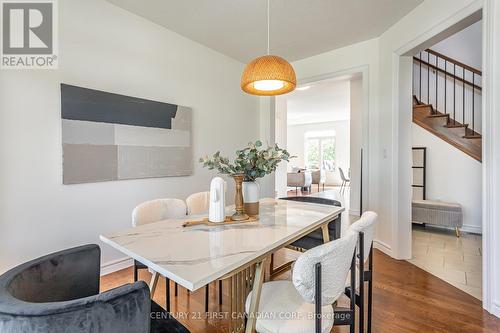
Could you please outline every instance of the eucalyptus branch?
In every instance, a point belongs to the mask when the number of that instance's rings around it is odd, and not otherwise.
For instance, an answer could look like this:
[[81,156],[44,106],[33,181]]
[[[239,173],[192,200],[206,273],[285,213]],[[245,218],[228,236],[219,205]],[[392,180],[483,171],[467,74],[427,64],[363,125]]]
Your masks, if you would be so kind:
[[202,165],[210,170],[217,170],[219,173],[229,175],[244,174],[246,181],[253,181],[275,171],[278,165],[282,161],[287,161],[296,156],[291,156],[287,150],[279,148],[277,144],[266,148],[262,148],[262,142],[258,140],[255,142],[250,142],[247,147],[236,151],[236,157],[232,163],[229,158],[221,156],[219,151],[209,157],[208,155],[199,159],[199,161]]

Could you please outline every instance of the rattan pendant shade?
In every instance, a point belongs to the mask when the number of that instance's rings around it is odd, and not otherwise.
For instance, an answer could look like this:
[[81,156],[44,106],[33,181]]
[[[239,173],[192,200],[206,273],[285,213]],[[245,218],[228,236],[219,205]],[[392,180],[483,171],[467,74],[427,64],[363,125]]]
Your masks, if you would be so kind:
[[259,57],[248,63],[243,72],[241,79],[241,89],[247,93],[255,95],[270,96],[285,94],[294,90],[296,86],[296,76],[293,68],[284,58],[274,55],[270,55],[270,17],[269,0],[267,0],[267,55]]
[[[296,76],[293,67],[284,59],[278,56],[272,55],[265,55],[257,58],[248,63],[242,75],[241,82],[241,86],[242,90],[250,94],[257,95],[270,96],[284,94],[293,91],[296,86]],[[276,88],[270,90],[259,89],[259,82],[267,82],[275,82]]]

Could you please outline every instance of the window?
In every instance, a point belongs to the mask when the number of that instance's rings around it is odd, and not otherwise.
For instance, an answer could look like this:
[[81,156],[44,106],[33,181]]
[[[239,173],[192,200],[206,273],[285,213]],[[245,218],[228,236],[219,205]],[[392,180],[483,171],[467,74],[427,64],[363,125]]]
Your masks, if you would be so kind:
[[326,131],[326,133],[308,132],[305,136],[305,156],[306,168],[311,169],[316,169],[323,168],[328,171],[335,171],[335,137],[331,131]]

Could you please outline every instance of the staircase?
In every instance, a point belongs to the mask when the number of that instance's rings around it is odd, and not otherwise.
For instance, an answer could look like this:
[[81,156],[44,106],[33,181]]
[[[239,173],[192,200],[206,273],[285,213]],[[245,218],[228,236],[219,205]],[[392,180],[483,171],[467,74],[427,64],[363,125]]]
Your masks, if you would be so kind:
[[482,161],[481,110],[481,87],[482,75],[481,71],[430,49],[427,49],[414,57],[413,106],[413,122],[437,136],[480,162]]

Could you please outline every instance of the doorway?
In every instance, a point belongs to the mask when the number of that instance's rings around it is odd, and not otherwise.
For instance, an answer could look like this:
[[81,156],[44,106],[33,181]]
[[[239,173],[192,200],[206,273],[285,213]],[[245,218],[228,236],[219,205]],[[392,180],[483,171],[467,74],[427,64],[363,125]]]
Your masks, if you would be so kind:
[[323,197],[340,201],[345,209],[343,228],[347,226],[361,214],[362,204],[368,192],[362,191],[362,183],[367,183],[367,174],[362,173],[362,162],[366,167],[368,160],[362,161],[362,152],[364,141],[365,119],[367,115],[366,101],[368,98],[365,87],[366,81],[364,75],[365,68],[360,68],[355,71],[347,73],[338,73],[302,81],[294,93],[275,97],[275,140],[280,147],[284,147],[295,157],[286,165],[280,165],[275,174],[275,192],[277,197],[306,195]]
[[[482,19],[482,11],[477,9],[465,15],[465,11],[456,15],[463,17],[449,26],[435,27],[426,34],[427,40],[422,42],[426,38],[420,37],[397,51],[398,69],[397,73],[398,89],[395,97],[396,103],[399,107],[396,122],[395,132],[399,137],[397,149],[397,180],[395,192],[399,194],[394,214],[399,222],[395,225],[394,240],[397,256],[402,259],[415,260],[415,256],[420,250],[429,254],[430,244],[418,250],[415,243],[422,239],[417,239],[411,222],[414,209],[412,202],[413,161],[412,148],[414,141],[412,125],[415,121],[413,110],[415,105],[426,104],[432,104],[437,118],[451,117],[440,113],[450,113],[444,105],[447,99],[436,98],[432,99],[433,89],[442,89],[442,85],[446,80],[447,74],[442,72],[436,62],[441,63],[440,57],[432,58],[432,51],[429,59],[424,55],[422,59],[432,64],[429,71],[432,79],[433,72],[437,72],[446,78],[438,78],[435,84],[430,83],[430,89],[425,98],[426,92],[421,90],[423,102],[415,94],[414,86],[415,72],[414,64],[415,58],[420,58],[420,52],[424,52],[453,35],[478,22]],[[483,280],[481,274],[485,271],[485,267],[477,264],[485,262],[481,237],[477,235],[483,226],[490,222],[485,217],[484,212],[488,204],[487,197],[485,202],[474,205],[477,211],[479,205],[479,217],[471,219],[466,216],[470,210],[464,209],[464,225],[460,240],[455,236],[453,229],[450,236],[446,228],[430,227],[436,232],[436,236],[422,236],[437,239],[443,235],[455,237],[454,239],[442,239],[444,246],[439,242],[438,247],[443,247],[439,251],[444,254],[448,243],[450,251],[453,246],[463,254],[458,254],[462,268],[474,261],[474,267],[465,267],[475,271],[465,275],[461,289],[478,298],[485,295],[485,291],[489,288],[488,284],[480,285]],[[462,125],[474,121],[479,121],[474,116],[465,121],[462,115],[462,121],[457,121],[464,131],[463,136],[474,136],[483,131],[489,132],[489,125],[484,123],[468,131]],[[474,192],[476,197],[485,198],[485,177],[480,176],[481,180],[475,183],[481,185]],[[465,98],[462,90],[461,103],[473,105],[473,94]],[[491,110],[487,107],[478,112],[482,120],[486,119]],[[482,163],[478,168],[483,175],[491,166],[487,163]],[[462,85],[468,78],[466,73],[460,72]],[[441,276],[434,274],[455,285],[450,276]],[[482,145],[489,145],[487,136],[482,139]],[[453,165],[451,172],[459,170],[462,166]],[[467,285],[468,280],[474,284],[473,291]],[[423,231],[418,229],[423,227],[416,226],[417,234]],[[469,251],[474,252],[475,258],[470,257]],[[438,268],[444,270],[445,262],[443,258],[443,267]],[[485,50],[485,46],[481,45],[480,49]],[[430,93],[431,100],[427,102]],[[474,223],[477,228],[471,227]],[[468,93],[467,87],[464,93]],[[473,238],[469,241],[465,238]]]

